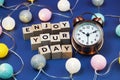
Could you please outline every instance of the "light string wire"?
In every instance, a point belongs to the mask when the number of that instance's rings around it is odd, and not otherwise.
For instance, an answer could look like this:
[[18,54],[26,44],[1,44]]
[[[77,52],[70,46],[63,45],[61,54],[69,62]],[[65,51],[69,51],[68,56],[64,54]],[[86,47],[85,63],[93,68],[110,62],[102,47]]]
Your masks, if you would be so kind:
[[36,80],[40,74],[41,72],[41,68],[38,73],[34,78],[33,80]]
[[[101,74],[96,71],[98,70],[95,70],[95,74],[94,75],[93,80],[97,80],[97,76],[103,76],[109,73],[113,64],[117,61],[118,61],[120,56],[120,51],[119,53],[119,57],[115,58],[110,64],[106,72],[102,73]],[[99,54],[98,50],[96,50],[96,54],[97,52]]]
[[10,16],[17,10],[19,10],[17,9],[23,5],[27,7],[26,5],[29,3],[26,2],[24,2],[15,7],[15,10],[14,8],[12,12],[7,15]]
[[15,9],[12,9],[18,5],[8,6],[9,7],[2,5],[0,5],[2,7],[6,9],[13,10]]
[[71,79],[71,77],[59,77],[50,75],[47,73],[42,69],[41,71],[47,76],[53,78],[65,79]]
[[12,75],[15,76],[21,73],[24,67],[24,62],[20,55],[18,55],[18,53],[14,51],[9,49],[9,51],[15,54],[21,61],[22,65],[20,69],[15,73]]
[[97,76],[103,76],[109,73],[113,64],[114,63],[119,60],[117,59],[119,58],[115,58],[110,64],[106,72],[102,74],[98,73],[95,69],[95,72],[93,80],[97,80]]

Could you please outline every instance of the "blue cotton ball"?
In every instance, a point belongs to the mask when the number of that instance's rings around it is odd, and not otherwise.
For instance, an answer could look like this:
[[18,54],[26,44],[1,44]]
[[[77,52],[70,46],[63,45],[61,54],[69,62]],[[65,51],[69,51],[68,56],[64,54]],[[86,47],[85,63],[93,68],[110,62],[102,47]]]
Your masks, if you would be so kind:
[[116,27],[116,31],[115,31],[117,36],[119,36],[120,38],[120,24]]
[[32,67],[38,70],[42,69],[46,64],[46,60],[44,56],[40,54],[37,54],[33,56],[31,60],[31,63]]
[[[105,21],[105,20],[104,16],[100,13],[95,13],[95,15],[99,18],[101,18],[104,23]],[[96,17],[94,16],[93,14],[92,19]]]
[[0,0],[0,6],[3,6],[4,2],[4,0]]
[[13,68],[10,64],[6,63],[4,63],[0,65],[0,78],[4,79],[8,79],[13,76]]

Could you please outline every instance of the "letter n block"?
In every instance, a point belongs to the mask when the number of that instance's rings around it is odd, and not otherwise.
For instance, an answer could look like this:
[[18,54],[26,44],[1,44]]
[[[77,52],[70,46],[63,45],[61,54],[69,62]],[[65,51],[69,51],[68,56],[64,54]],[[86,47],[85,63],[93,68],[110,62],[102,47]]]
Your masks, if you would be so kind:
[[72,56],[72,47],[69,43],[68,45],[62,45],[62,58],[71,58]]
[[32,24],[33,30],[33,32],[35,36],[39,36],[42,32],[42,29],[41,24],[34,24],[33,26]]
[[38,48],[38,52],[43,55],[46,59],[51,59],[51,51],[48,45],[44,46],[42,46]]

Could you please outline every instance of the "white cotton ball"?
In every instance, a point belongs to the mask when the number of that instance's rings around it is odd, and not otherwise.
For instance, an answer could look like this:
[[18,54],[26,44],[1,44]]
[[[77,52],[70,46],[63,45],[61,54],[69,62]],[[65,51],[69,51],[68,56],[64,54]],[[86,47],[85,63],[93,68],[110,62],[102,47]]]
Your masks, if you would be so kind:
[[67,0],[60,0],[57,5],[57,6],[60,11],[65,12],[70,10],[70,2]]

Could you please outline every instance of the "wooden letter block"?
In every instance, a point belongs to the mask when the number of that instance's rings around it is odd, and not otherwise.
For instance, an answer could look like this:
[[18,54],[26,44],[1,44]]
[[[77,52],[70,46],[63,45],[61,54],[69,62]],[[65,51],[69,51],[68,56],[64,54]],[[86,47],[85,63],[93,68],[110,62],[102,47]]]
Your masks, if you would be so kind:
[[62,21],[64,22],[60,22],[61,32],[70,32],[70,25],[69,21]]
[[60,45],[52,45],[51,47],[52,55],[52,59],[60,59],[62,56],[62,51]]
[[50,43],[50,34],[48,33],[44,34],[40,34],[41,44],[44,45],[49,45]]
[[70,36],[69,32],[60,32],[60,37],[62,45],[63,44],[70,44]]
[[28,26],[29,27],[24,27],[22,28],[24,40],[26,40],[30,39],[30,37],[34,36],[32,27]]
[[41,44],[40,36],[35,36],[37,37],[32,37],[30,38],[31,44],[32,51],[33,50],[37,50],[39,46],[40,48]]
[[56,23],[52,24],[52,32],[50,33],[55,34],[59,34],[59,33],[61,30],[60,24],[59,23]]
[[39,36],[42,32],[42,29],[41,24],[34,24],[33,26],[32,24],[33,30],[33,32],[35,36]]
[[51,45],[60,44],[60,37],[57,33],[56,35],[51,35]]
[[45,33],[51,33],[51,26],[50,22],[45,22],[47,23],[41,23],[42,27],[42,31]]
[[42,46],[38,48],[38,52],[43,55],[46,59],[51,59],[51,53],[50,49],[48,45],[44,46]]
[[62,58],[71,58],[72,56],[72,47],[69,43],[68,45],[62,45]]

